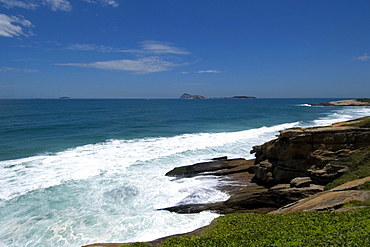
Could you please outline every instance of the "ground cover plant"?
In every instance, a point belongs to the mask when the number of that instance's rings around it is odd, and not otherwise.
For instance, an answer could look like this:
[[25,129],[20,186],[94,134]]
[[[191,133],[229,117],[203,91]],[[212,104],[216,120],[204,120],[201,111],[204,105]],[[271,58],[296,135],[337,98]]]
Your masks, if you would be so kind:
[[365,102],[369,102],[370,104],[370,98],[360,98],[356,100],[358,101]]
[[362,150],[352,153],[349,157],[345,157],[341,159],[340,158],[340,162],[344,163],[349,167],[349,171],[348,171],[340,177],[325,186],[325,190],[328,190],[345,183],[351,181],[363,178],[370,176],[370,145]]
[[187,247],[216,246],[220,247],[258,246],[369,246],[370,242],[370,208],[364,208],[340,213],[325,212],[315,213],[302,212],[289,214],[266,215],[260,214],[231,214],[217,218],[204,232],[203,236],[194,236],[172,237],[165,240],[160,246],[163,247]]

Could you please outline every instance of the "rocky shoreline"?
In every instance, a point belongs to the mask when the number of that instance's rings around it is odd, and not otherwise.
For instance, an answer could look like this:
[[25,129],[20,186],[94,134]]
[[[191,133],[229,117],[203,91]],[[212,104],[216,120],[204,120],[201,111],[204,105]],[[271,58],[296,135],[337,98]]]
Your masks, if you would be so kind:
[[[359,179],[341,184],[330,190],[325,190],[325,186],[329,185],[364,164],[368,166],[370,149],[370,117],[350,121],[334,124],[330,126],[306,128],[294,128],[281,131],[277,138],[258,146],[253,147],[251,153],[255,153],[255,159],[247,160],[242,158],[232,159],[225,157],[216,158],[210,161],[176,168],[165,175],[174,177],[217,176],[221,182],[219,189],[229,194],[231,198],[222,202],[203,204],[179,205],[172,207],[160,209],[178,213],[197,213],[207,210],[223,214],[238,213],[283,214],[293,212],[305,211],[318,212],[327,210],[334,211],[341,211],[351,209],[342,207],[347,203],[353,201],[370,201],[370,190],[357,190],[370,182],[370,174],[359,170]],[[122,244],[95,244],[86,246],[121,246]],[[158,246],[163,239],[150,242],[150,246]],[[189,234],[196,235],[201,233],[203,229],[199,229]],[[366,167],[368,173],[370,168]]]

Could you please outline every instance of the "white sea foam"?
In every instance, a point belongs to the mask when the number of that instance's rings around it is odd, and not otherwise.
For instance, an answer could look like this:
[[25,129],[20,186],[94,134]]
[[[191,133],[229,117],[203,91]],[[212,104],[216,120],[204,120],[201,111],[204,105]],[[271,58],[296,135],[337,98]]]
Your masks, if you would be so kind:
[[313,121],[313,126],[320,126],[329,125],[338,122],[342,122],[351,120],[359,118],[366,116],[370,116],[370,107],[340,107],[340,108],[325,116],[319,119]]
[[[188,134],[165,138],[151,138],[131,140],[110,140],[106,142],[81,146],[58,153],[41,155],[27,158],[0,162],[0,176],[4,179],[0,180],[0,199],[7,200],[34,190],[51,187],[72,180],[81,180],[107,173],[114,174],[124,174],[126,169],[131,166],[162,159],[165,163],[157,165],[156,169],[161,172],[174,166],[186,165],[222,154],[246,157],[252,145],[256,145],[262,140],[266,140],[272,136],[279,130],[297,125],[297,123],[279,125],[237,132],[223,133],[210,133]],[[177,163],[166,164],[170,159],[175,159]]]
[[307,107],[311,107],[313,105],[309,104],[298,104],[297,106]]

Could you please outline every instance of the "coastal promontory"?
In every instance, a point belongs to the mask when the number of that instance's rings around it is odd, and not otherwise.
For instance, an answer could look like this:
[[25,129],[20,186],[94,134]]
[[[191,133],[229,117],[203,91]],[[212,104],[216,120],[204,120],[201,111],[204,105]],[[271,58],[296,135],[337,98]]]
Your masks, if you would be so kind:
[[358,98],[360,99],[348,100],[332,101],[328,102],[313,104],[310,105],[315,106],[370,106],[370,99],[368,98]]

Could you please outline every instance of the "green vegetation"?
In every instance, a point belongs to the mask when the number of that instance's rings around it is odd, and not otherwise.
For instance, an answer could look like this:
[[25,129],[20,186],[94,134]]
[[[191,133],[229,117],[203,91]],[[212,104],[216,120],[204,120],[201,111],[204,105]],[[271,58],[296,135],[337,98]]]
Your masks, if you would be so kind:
[[370,103],[370,98],[360,98],[356,100],[362,102],[366,102]]
[[370,190],[370,181],[367,182],[361,186],[360,187],[359,189],[362,190]]
[[325,190],[328,190],[345,183],[351,181],[363,178],[370,176],[370,146],[362,150],[352,153],[349,157],[345,157],[340,160],[344,163],[349,167],[349,171],[347,172],[337,179],[330,183],[325,186]]
[[354,207],[365,206],[370,207],[370,202],[369,200],[367,201],[351,201],[345,204],[343,207]]
[[349,124],[349,126],[359,127],[364,128],[370,128],[370,117],[365,117],[367,118],[363,118],[356,122]]
[[152,246],[148,243],[142,242],[136,242],[138,243],[126,244],[119,247],[147,247]]
[[195,236],[171,237],[162,242],[161,247],[203,247],[216,246],[220,247],[259,246],[367,246],[370,242],[370,208],[364,208],[340,213],[324,212],[326,213],[311,213],[303,212],[290,214],[280,215],[242,214],[231,214],[217,218],[204,232],[203,236]]

